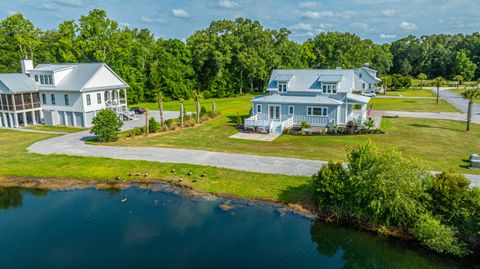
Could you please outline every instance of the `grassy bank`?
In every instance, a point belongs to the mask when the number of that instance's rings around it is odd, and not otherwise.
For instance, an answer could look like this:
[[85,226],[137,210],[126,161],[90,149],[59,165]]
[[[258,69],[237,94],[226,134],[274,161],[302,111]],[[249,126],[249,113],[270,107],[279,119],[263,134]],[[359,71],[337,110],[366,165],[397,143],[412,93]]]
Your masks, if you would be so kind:
[[58,126],[38,125],[30,125],[32,126],[28,126],[27,129],[34,130],[42,131],[57,132],[72,133],[88,130],[88,128],[81,128],[62,126]]
[[425,89],[401,89],[397,90],[387,90],[386,95],[389,96],[399,96],[418,97],[435,97],[435,95],[432,91]]
[[[248,199],[254,199],[289,202],[293,201],[295,197],[303,195],[310,199],[308,177],[299,177],[253,173],[195,165],[159,163],[143,161],[130,161],[101,158],[68,156],[57,155],[45,156],[27,152],[27,147],[37,141],[51,137],[53,135],[37,133],[29,133],[5,130],[0,130],[0,176],[9,177],[65,178],[86,179],[93,179],[107,182],[112,181],[115,177],[120,176],[121,180],[132,181],[152,181],[161,180],[191,187],[195,190],[232,195]],[[138,176],[128,176],[129,173],[134,173],[138,171],[142,174]],[[204,171],[208,175],[204,177],[200,176]],[[172,169],[176,169],[176,173],[171,173]],[[148,172],[148,176],[144,176],[144,172]],[[192,175],[187,175],[191,169]],[[184,181],[179,182],[180,177]],[[192,181],[198,179],[196,183]]]
[[372,98],[369,104],[373,104],[373,110],[386,110],[399,111],[422,112],[461,112],[444,100],[439,100],[439,104],[436,104],[436,99],[424,99],[394,98],[390,99],[378,98]]
[[428,169],[437,170],[453,169],[465,173],[471,173],[480,172],[465,168],[466,163],[462,160],[468,158],[469,153],[480,152],[480,126],[474,124],[472,132],[468,133],[464,131],[466,123],[455,121],[423,119],[399,118],[383,118],[381,128],[387,133],[381,134],[346,136],[300,136],[284,135],[271,142],[267,142],[232,139],[227,137],[237,132],[229,118],[222,117],[206,123],[200,127],[177,131],[154,137],[148,137],[125,138],[108,144],[114,146],[133,146],[182,148],[272,156],[277,156],[324,160],[346,161],[345,149],[370,140],[383,147],[392,146],[399,147],[401,151],[410,156],[418,158]]

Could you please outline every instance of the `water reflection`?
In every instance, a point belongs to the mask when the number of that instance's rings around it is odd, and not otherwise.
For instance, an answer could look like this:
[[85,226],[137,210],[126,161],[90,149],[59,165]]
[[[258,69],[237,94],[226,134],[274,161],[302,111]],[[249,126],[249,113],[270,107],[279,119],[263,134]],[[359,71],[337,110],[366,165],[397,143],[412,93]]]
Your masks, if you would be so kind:
[[36,196],[46,196],[48,192],[48,191],[44,190],[34,189],[7,188],[0,188],[0,210],[4,210],[6,209],[19,207],[23,206],[23,194],[25,193],[29,193]]

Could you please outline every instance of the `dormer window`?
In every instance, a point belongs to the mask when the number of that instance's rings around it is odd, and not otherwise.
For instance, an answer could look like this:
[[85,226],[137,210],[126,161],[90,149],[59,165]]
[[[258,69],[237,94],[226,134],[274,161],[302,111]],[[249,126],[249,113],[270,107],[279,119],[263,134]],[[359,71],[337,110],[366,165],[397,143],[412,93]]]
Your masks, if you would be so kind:
[[322,92],[326,94],[335,94],[337,91],[336,84],[330,84],[322,83]]
[[362,73],[359,73],[359,78],[362,78]]
[[42,74],[38,75],[34,75],[35,79],[35,81],[40,83],[40,85],[53,85],[53,79],[52,75]]
[[278,82],[278,91],[281,92],[287,92],[287,82]]

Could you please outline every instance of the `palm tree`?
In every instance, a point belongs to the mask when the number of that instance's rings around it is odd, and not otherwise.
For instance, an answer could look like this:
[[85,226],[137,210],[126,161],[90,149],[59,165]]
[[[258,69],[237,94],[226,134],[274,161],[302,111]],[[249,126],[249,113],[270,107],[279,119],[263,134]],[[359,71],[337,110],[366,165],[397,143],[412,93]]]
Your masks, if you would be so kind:
[[181,126],[183,129],[184,125],[184,99],[182,98],[179,99],[180,103],[180,112]]
[[199,123],[200,123],[200,98],[202,97],[200,92],[196,90],[194,90],[193,94],[195,102],[196,114],[196,122]]
[[464,79],[462,75],[455,75],[452,79],[457,82],[457,91],[459,88],[459,86]]
[[158,105],[160,117],[160,125],[163,126],[163,112],[164,114],[163,107],[163,98],[162,93],[163,92],[159,91],[158,96]]
[[427,75],[423,73],[421,73],[416,77],[421,80],[420,87],[421,85],[421,89],[423,89],[423,83],[424,79],[427,79]]
[[471,87],[473,88],[471,88],[467,89],[461,93],[464,98],[468,100],[467,118],[467,122],[466,131],[469,131],[470,129],[470,125],[472,117],[472,109],[474,101],[474,99],[479,98],[480,98],[480,89]]
[[434,79],[434,82],[437,89],[436,96],[436,104],[439,104],[439,88],[443,85],[445,84],[445,79],[443,77],[439,76],[438,77]]

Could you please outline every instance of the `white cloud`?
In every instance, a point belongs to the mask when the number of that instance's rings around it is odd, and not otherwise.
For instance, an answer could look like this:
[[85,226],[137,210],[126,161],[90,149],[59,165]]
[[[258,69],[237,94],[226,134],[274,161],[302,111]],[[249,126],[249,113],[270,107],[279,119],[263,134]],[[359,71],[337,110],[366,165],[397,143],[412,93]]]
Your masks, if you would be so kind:
[[382,11],[381,12],[381,13],[383,16],[390,17],[395,15],[396,14],[395,10],[391,9],[387,9]]
[[182,9],[172,9],[172,12],[173,16],[182,18],[186,18],[190,17],[190,15],[186,10]]
[[381,34],[378,36],[382,39],[392,39],[397,37],[397,35],[393,34]]
[[295,25],[294,25],[288,28],[291,30],[308,31],[312,31],[313,29],[311,25],[306,23],[299,23]]
[[413,23],[408,22],[404,21],[402,22],[401,22],[399,26],[402,30],[409,31],[413,31],[417,29],[417,26]]
[[319,19],[323,17],[333,17],[334,15],[334,13],[330,11],[323,11],[319,12],[315,11],[306,11],[301,14],[302,17],[310,19]]
[[158,18],[152,18],[143,16],[141,19],[142,22],[150,24],[159,23],[163,23],[164,21]]
[[300,8],[307,9],[311,9],[319,7],[321,5],[318,2],[310,1],[306,2],[301,2],[299,5]]
[[62,5],[74,7],[80,7],[84,5],[83,0],[54,0],[55,3]]
[[226,9],[235,9],[240,7],[240,3],[239,5],[237,2],[230,0],[220,0],[218,3],[219,7]]

